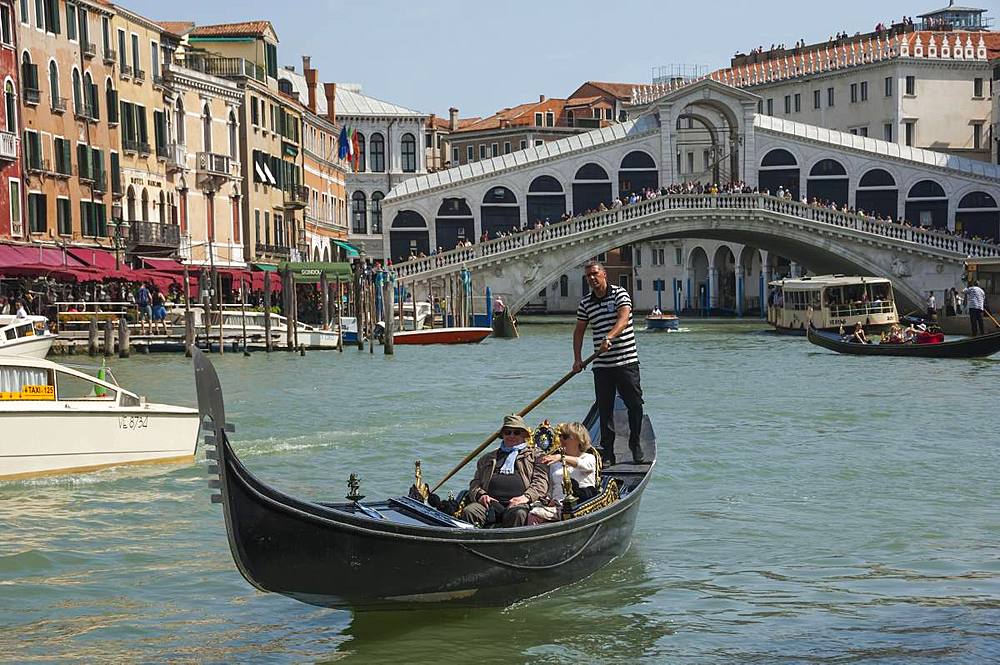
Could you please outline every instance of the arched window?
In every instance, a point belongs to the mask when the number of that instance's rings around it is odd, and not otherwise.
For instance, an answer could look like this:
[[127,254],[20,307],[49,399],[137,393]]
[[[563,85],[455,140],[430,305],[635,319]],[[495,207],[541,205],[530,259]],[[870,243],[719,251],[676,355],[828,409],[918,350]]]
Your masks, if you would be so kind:
[[203,140],[203,147],[204,151],[209,153],[212,152],[212,121],[211,112],[208,104],[204,105],[202,118]]
[[928,180],[922,180],[913,186],[909,191],[908,198],[945,198],[945,193],[942,187],[934,181]]
[[127,219],[130,221],[136,221],[136,200],[134,188],[129,185],[126,196],[127,204]]
[[58,73],[58,68],[56,63],[54,60],[49,62],[49,80],[51,104],[53,109],[60,108],[60,89]]
[[148,191],[143,188],[141,198],[141,217],[142,221],[147,222],[149,221],[149,198]]
[[73,90],[74,112],[77,114],[82,114],[83,110],[83,95],[81,78],[78,70],[74,68],[72,75],[72,86]]
[[234,112],[230,110],[228,127],[229,137],[229,150],[230,156],[235,162],[238,158],[238,143],[237,120]]
[[[25,90],[31,90],[35,95],[35,100],[37,103],[38,83],[35,77],[37,71],[33,65],[28,51],[25,51],[22,56],[21,77],[21,81]],[[32,102],[31,96],[26,94],[26,101]]]
[[623,158],[621,165],[621,169],[656,169],[654,160],[648,153],[641,151],[632,151]]
[[883,169],[871,169],[861,177],[858,187],[895,187],[895,180],[889,172]]
[[823,159],[816,163],[812,168],[810,172],[810,177],[823,176],[846,176],[847,172],[841,163],[832,159]]
[[529,187],[529,193],[562,193],[563,189],[561,184],[555,177],[544,175],[536,178],[532,181]]
[[797,166],[797,162],[794,156],[789,151],[782,149],[774,149],[767,153],[762,160],[761,167],[791,166]]
[[17,122],[16,111],[17,107],[15,90],[12,82],[8,81],[5,85],[5,91],[4,95],[6,130],[10,132],[17,133]]
[[385,172],[385,146],[383,134],[377,132],[372,134],[371,139],[371,171],[376,172]]
[[408,133],[403,135],[401,142],[402,171],[408,173],[416,172],[417,167],[416,144],[415,138],[412,134]]
[[997,208],[997,203],[994,197],[985,192],[977,191],[964,195],[958,205],[958,209],[992,209]]
[[356,132],[358,152],[357,163],[357,170],[360,172],[366,172],[366,143],[365,136],[359,132]]
[[576,180],[596,180],[605,181],[610,179],[604,168],[597,164],[591,163],[586,164],[577,171],[575,177]]
[[384,198],[384,193],[377,191],[372,193],[371,198],[371,233],[376,234],[382,233],[382,201]]
[[159,193],[158,208],[158,214],[159,220],[158,220],[161,224],[167,222],[167,214],[165,194],[162,189]]
[[84,76],[83,99],[84,103],[84,107],[88,117],[95,119],[99,117],[98,101],[93,84],[93,80],[91,75],[88,71]]
[[286,79],[279,79],[278,84],[279,92],[289,95],[294,95],[293,85],[290,80]]
[[175,131],[176,143],[179,145],[185,145],[185,112],[182,99],[178,98],[175,109]]
[[109,76],[106,80],[105,100],[109,122],[117,122],[119,117],[118,108],[117,94],[113,86],[112,80]]
[[559,286],[560,290],[560,297],[568,297],[568,282],[569,284],[568,276],[564,274],[560,278]]
[[359,190],[352,195],[352,232],[356,234],[367,234],[367,202],[364,192]]

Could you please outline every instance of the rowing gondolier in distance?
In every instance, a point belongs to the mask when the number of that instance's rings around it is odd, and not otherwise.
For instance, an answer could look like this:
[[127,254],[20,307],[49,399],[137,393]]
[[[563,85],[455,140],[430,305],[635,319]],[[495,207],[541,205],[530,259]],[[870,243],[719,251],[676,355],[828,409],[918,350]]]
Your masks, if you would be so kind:
[[586,328],[591,325],[595,350],[600,350],[600,354],[593,362],[595,393],[601,425],[601,454],[604,466],[616,464],[614,448],[615,434],[613,417],[615,394],[620,394],[627,408],[630,432],[629,445],[635,464],[645,463],[639,440],[643,418],[643,405],[638,356],[633,325],[631,297],[623,287],[608,284],[606,270],[599,261],[588,261],[584,267],[584,274],[591,292],[582,298],[577,311],[577,324],[573,334],[574,372],[583,370],[581,351]]

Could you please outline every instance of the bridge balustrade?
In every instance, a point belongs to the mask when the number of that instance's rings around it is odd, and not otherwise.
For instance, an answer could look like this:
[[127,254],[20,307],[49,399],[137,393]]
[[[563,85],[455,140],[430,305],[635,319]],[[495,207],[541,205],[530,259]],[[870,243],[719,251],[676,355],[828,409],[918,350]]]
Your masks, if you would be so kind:
[[949,252],[968,257],[1000,256],[1000,246],[951,235],[938,231],[889,222],[762,194],[736,193],[732,194],[695,194],[663,195],[610,210],[573,218],[538,229],[533,229],[428,257],[409,260],[395,266],[398,276],[403,279],[417,276],[423,273],[451,266],[458,268],[480,259],[518,250],[554,240],[596,231],[625,222],[655,215],[670,210],[761,210],[820,223]]

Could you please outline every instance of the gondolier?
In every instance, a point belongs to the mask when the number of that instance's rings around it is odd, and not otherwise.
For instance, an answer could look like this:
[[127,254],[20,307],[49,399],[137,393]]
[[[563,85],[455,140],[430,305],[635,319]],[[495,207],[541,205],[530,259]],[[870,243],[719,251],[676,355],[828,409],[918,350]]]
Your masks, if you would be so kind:
[[632,303],[628,292],[622,287],[608,284],[605,268],[600,262],[591,261],[584,265],[584,274],[591,290],[580,302],[577,313],[578,321],[573,335],[574,371],[582,371],[581,349],[586,328],[591,325],[595,349],[602,352],[593,363],[596,402],[600,416],[602,461],[606,467],[616,463],[614,447],[615,436],[613,414],[616,391],[620,395],[628,410],[629,432],[629,446],[635,463],[644,463],[644,456],[640,444],[640,436],[643,417],[643,404],[638,357],[633,326]]
[[970,319],[971,332],[973,336],[985,334],[983,314],[985,307],[985,291],[979,286],[979,282],[975,281],[971,286],[967,287],[964,291],[966,305]]

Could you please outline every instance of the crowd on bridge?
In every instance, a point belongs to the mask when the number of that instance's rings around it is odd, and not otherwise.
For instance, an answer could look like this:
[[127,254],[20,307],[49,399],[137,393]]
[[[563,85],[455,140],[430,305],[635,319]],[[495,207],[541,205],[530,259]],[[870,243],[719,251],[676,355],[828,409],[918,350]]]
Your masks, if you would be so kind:
[[[567,212],[554,221],[547,217],[535,219],[533,222],[494,231],[484,230],[478,239],[480,243],[503,238],[516,237],[529,232],[543,229],[551,225],[636,204],[663,196],[694,195],[720,195],[749,194],[771,196],[810,207],[817,211],[827,211],[856,216],[861,219],[887,225],[895,224],[916,229],[945,238],[968,240],[1000,246],[998,239],[973,235],[966,232],[957,232],[944,228],[925,226],[913,223],[901,215],[895,219],[875,211],[866,210],[820,198],[803,196],[796,200],[791,190],[780,186],[774,194],[768,189],[761,189],[738,180],[721,184],[696,181],[686,181],[658,188],[647,187],[621,195],[607,203],[602,202],[596,207],[574,214]],[[469,248],[474,244],[467,239],[460,239],[453,249]],[[426,254],[422,252],[412,252],[405,260],[427,258]],[[438,245],[437,250],[431,249],[431,257],[445,253],[446,249]]]

